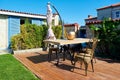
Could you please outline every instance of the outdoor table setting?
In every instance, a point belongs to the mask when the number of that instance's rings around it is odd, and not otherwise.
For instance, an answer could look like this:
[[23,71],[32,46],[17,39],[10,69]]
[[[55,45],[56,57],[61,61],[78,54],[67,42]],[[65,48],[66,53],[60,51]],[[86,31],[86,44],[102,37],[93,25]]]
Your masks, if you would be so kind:
[[[84,38],[75,38],[76,36],[75,32],[71,31],[67,32],[66,29],[64,30],[63,26],[63,22],[62,25],[62,38],[64,39],[56,39],[56,38],[53,32],[52,27],[52,15],[53,17],[51,6],[53,7],[58,14],[60,18],[61,23],[62,21],[61,17],[57,10],[53,5],[48,2],[47,5],[47,17],[46,15],[47,19],[48,31],[47,32],[46,39],[42,41],[46,44],[52,44],[57,45],[57,46],[56,50],[54,47],[55,52],[56,51],[57,65],[59,64],[59,59],[61,51],[60,47],[61,48],[64,48],[64,50],[63,52],[64,52],[64,54],[63,58],[65,61],[65,51],[70,54],[71,57],[71,55],[69,49],[70,46],[68,45],[74,44],[78,44],[82,43],[89,42],[90,39]],[[50,55],[53,49],[52,47],[51,50],[49,45],[49,54],[51,59],[51,55]],[[66,51],[65,49],[64,47],[66,44],[67,46]],[[65,30],[65,32],[66,38],[64,38],[64,32]],[[71,59],[72,61],[72,58]]]
[[[58,48],[61,46],[75,44],[77,44],[89,42],[91,40],[88,38],[74,38],[73,40],[63,39],[57,39],[55,40],[47,39],[42,42],[49,44],[51,43],[57,45]],[[60,53],[58,51],[57,56],[57,66],[59,63],[59,59]],[[69,52],[69,51],[68,50],[68,52]]]

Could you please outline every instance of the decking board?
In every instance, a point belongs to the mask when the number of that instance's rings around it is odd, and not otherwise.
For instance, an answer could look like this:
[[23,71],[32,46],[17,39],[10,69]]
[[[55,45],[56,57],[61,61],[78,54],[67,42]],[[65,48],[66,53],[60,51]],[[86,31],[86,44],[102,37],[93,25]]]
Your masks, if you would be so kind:
[[43,80],[119,80],[120,78],[120,62],[118,61],[114,61],[109,59],[105,59],[97,58],[97,63],[94,63],[94,68],[95,72],[92,72],[91,65],[89,65],[88,71],[88,75],[86,76],[85,77],[84,66],[83,64],[82,69],[79,69],[80,64],[78,62],[75,69],[73,73],[71,70],[73,68],[70,61],[68,60],[62,61],[62,60],[61,58],[60,63],[57,67],[55,64],[56,62],[55,57],[56,56],[52,55],[52,61],[50,62],[49,63],[47,58],[48,56],[48,52],[44,51],[39,51],[41,52],[33,52],[18,54],[14,54],[14,57],[17,59],[30,70],[38,77],[42,79]]

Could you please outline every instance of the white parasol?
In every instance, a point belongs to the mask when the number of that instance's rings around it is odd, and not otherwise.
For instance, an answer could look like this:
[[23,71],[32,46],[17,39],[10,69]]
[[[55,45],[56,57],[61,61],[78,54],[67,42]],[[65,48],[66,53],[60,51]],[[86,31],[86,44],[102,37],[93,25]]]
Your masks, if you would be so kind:
[[52,27],[52,15],[53,17],[51,6],[50,8],[50,3],[47,3],[47,23],[49,27],[47,34],[47,39],[54,39],[55,41],[56,38],[53,32]]

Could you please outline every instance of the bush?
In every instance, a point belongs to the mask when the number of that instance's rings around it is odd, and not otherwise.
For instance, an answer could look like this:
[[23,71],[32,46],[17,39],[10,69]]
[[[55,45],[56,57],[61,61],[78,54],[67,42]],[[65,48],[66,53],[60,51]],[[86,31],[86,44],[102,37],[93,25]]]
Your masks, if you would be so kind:
[[62,26],[56,26],[52,27],[52,28],[56,38],[59,39],[61,38],[62,34]]
[[[48,28],[46,25],[40,25],[40,26],[33,24],[24,24],[20,26],[21,28],[21,33],[20,33],[16,35],[11,38],[11,48],[14,50],[19,50],[26,49],[37,48],[45,46],[44,45],[43,40],[46,39],[47,32]],[[56,37],[56,38],[60,38],[61,37],[62,27],[60,26],[55,26],[57,27],[53,27],[53,31]]]
[[18,50],[20,47],[20,43],[21,45],[20,41],[22,37],[21,38],[21,34],[20,34],[13,36],[11,39],[11,48],[14,50]]
[[46,33],[47,26],[38,26],[34,24],[23,24],[25,25],[21,25],[21,33],[12,37],[11,42],[11,48],[14,50],[22,49],[26,49],[37,48],[42,46],[42,42],[45,36],[46,36],[45,32]]
[[99,33],[99,35],[97,35],[100,40],[98,46],[98,51],[99,49],[98,54],[98,55],[102,55],[103,56],[104,55],[108,57],[116,59],[120,59],[120,52],[119,54],[120,46],[119,48],[120,44],[120,28],[119,30],[120,21],[107,20],[103,20],[103,21],[100,26],[96,26],[92,25],[90,27],[91,29],[96,31],[95,35],[96,34]]

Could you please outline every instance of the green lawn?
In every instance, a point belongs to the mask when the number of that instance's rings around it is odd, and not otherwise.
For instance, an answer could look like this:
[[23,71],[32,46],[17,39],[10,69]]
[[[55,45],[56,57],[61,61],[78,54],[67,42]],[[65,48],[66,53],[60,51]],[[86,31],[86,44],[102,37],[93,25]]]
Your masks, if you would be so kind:
[[26,68],[18,61],[12,56],[14,55],[8,54],[3,54],[5,55],[0,55],[0,80],[39,80],[37,77],[32,74],[32,72],[31,72]]

